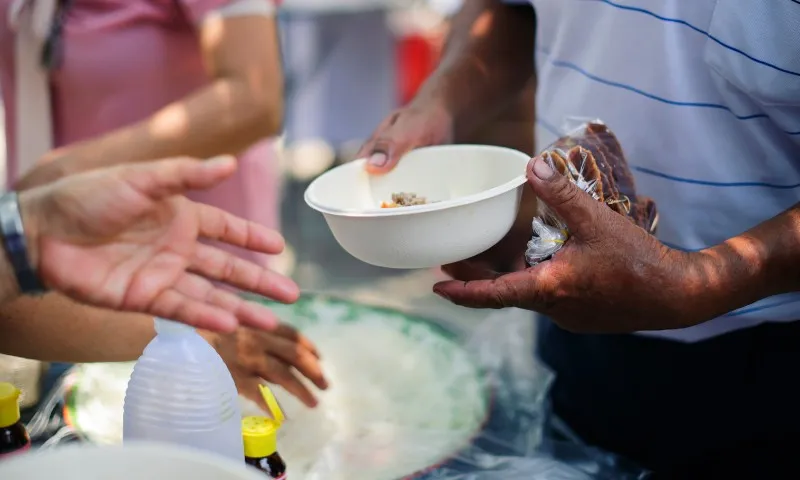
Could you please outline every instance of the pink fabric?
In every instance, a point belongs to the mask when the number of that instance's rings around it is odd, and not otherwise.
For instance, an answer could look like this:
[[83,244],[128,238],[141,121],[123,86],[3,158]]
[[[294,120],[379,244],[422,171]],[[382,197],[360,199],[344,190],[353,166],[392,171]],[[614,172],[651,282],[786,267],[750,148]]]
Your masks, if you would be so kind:
[[[196,26],[205,14],[232,0],[73,0],[63,30],[63,62],[51,78],[55,145],[61,146],[90,138],[144,119],[162,107],[189,94],[211,81],[204,70],[199,49]],[[279,227],[280,174],[273,141],[261,141],[240,156],[238,173],[223,184],[208,192],[192,192],[191,198],[213,205],[272,228]],[[14,113],[16,108],[14,96],[14,36],[8,25],[8,11],[12,0],[0,0],[0,83],[5,107],[8,181],[13,183],[20,175],[14,155]],[[266,260],[261,256],[248,256],[253,259]]]

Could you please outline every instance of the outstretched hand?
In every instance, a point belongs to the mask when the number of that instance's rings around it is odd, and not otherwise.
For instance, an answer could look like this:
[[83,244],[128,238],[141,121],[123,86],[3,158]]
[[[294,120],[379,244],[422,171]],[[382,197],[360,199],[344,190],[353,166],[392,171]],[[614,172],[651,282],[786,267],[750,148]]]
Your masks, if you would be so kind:
[[320,390],[328,389],[328,384],[321,367],[319,352],[309,339],[287,324],[280,324],[272,331],[266,332],[242,327],[232,334],[221,334],[210,332],[201,333],[217,351],[226,363],[240,394],[253,401],[266,411],[269,411],[258,387],[265,381],[282,386],[287,391],[309,407],[316,407],[317,399],[303,379],[304,377]]
[[278,254],[283,250],[284,240],[277,232],[206,205],[195,203],[180,195],[187,190],[210,188],[232,175],[236,168],[235,159],[225,157],[207,161],[183,158],[109,168],[66,177],[47,185],[20,193],[20,205],[32,263],[46,286],[82,302],[105,308],[146,313],[211,330],[232,331],[240,324],[264,329],[274,327],[277,321],[269,309],[243,299],[211,282],[215,281],[284,302],[294,302],[300,293],[291,280],[201,241],[215,240],[266,254]]
[[[684,275],[691,260],[690,254],[668,248],[628,219],[592,198],[562,175],[556,173],[538,156],[530,162],[527,170],[528,184],[538,198],[552,208],[567,223],[571,236],[562,249],[549,260],[532,267],[504,274],[492,270],[485,264],[475,260],[448,265],[442,268],[455,280],[440,282],[434,286],[434,292],[456,304],[474,308],[493,308],[516,307],[535,311],[547,315],[567,330],[587,332],[625,332],[686,327],[702,320],[693,316],[687,300],[690,277]],[[515,251],[517,258],[522,258],[526,243],[520,242]]]

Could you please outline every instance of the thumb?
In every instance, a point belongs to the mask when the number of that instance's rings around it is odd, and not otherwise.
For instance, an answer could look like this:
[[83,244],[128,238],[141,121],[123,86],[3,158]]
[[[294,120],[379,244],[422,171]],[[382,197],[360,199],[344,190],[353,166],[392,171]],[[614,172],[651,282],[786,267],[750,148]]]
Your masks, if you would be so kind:
[[562,174],[556,172],[551,161],[547,161],[547,154],[534,157],[529,163],[527,169],[527,176],[528,182],[536,195],[541,200],[564,221],[573,235],[582,236],[591,235],[593,225],[601,211],[601,204]]
[[365,167],[368,173],[373,174],[385,174],[392,170],[398,163],[400,159],[409,149],[408,147],[392,140],[384,139],[379,138],[367,148],[363,149],[359,158],[366,158],[367,161]]
[[162,160],[130,166],[121,167],[119,171],[120,178],[144,195],[154,200],[159,200],[183,193],[188,190],[205,190],[218,184],[233,174],[236,169],[236,160],[229,156],[221,156],[208,160],[200,160],[186,157]]

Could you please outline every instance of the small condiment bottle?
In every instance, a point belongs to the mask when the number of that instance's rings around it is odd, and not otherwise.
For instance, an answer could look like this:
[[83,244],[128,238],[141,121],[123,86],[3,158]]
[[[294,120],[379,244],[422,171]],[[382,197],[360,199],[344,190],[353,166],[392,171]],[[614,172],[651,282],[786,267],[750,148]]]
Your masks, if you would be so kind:
[[27,431],[20,418],[19,400],[20,390],[10,383],[0,382],[0,458],[5,456],[23,452],[29,449],[31,445],[30,439]]
[[277,432],[280,425],[275,421],[267,417],[250,416],[242,418],[242,431],[245,459],[245,463],[266,474],[268,478],[279,480],[285,480],[287,467],[277,450]]

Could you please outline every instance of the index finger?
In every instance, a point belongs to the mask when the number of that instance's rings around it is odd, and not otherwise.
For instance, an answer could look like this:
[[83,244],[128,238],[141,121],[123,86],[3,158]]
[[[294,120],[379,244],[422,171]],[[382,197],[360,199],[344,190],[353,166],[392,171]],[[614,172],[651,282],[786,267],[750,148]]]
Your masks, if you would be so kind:
[[311,352],[316,358],[320,358],[319,352],[314,344],[305,336],[292,326],[284,323],[279,323],[277,327],[269,333],[280,336],[284,338],[292,341]]
[[491,279],[464,281],[452,280],[438,283],[433,287],[434,293],[457,305],[472,308],[482,309],[487,308],[497,309],[514,307],[537,310],[540,306],[537,299],[542,298],[540,290],[543,286],[537,285],[536,276],[532,269],[510,273]]
[[150,162],[115,167],[120,178],[138,192],[154,200],[160,200],[177,194],[181,194],[188,190],[205,190],[219,183],[229,177],[235,172],[237,167],[236,160],[229,156],[222,156],[207,160],[202,160],[186,157],[171,158]]
[[498,278],[501,274],[495,271],[482,262],[475,260],[467,260],[442,266],[442,271],[455,280],[459,280],[465,282],[479,280],[488,280]]
[[200,236],[210,240],[215,240],[247,249],[252,251],[269,254],[279,254],[284,250],[285,242],[281,234],[274,230],[254,222],[243,219],[213,206],[195,203],[198,213]]

